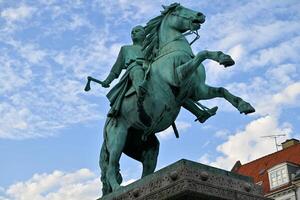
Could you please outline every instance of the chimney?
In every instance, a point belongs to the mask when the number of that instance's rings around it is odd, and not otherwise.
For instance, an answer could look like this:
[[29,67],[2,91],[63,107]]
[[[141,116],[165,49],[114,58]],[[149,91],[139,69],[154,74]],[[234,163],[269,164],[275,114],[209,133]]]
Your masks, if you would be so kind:
[[282,143],[282,148],[285,149],[296,144],[299,144],[299,140],[292,138],[293,139],[289,139]]

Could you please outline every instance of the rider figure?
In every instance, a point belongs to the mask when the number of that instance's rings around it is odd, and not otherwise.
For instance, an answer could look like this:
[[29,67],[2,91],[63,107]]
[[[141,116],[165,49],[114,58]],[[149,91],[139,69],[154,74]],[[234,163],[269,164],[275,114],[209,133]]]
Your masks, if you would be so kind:
[[[125,94],[129,88],[129,80],[137,93],[138,100],[137,105],[140,119],[146,126],[150,126],[152,121],[145,111],[143,107],[143,103],[145,94],[147,92],[146,87],[146,79],[144,78],[145,74],[143,67],[144,57],[142,50],[142,45],[145,38],[146,37],[144,28],[140,25],[132,28],[131,36],[133,43],[132,45],[128,45],[122,46],[117,59],[110,72],[107,78],[103,81],[102,86],[107,88],[113,80],[118,78],[122,70],[125,69],[127,70],[119,82],[107,95],[107,96],[110,101],[111,108],[108,114],[108,117],[113,117],[117,116],[123,99]],[[217,107],[210,109],[200,109],[193,100],[189,99],[183,103],[183,107],[190,111],[195,115],[197,120],[202,123],[217,112]]]
[[109,87],[111,82],[115,79],[118,78],[122,70],[126,68],[126,72],[119,82],[107,95],[111,103],[111,108],[108,114],[109,118],[118,115],[121,103],[127,90],[130,88],[128,84],[130,80],[137,94],[138,99],[137,104],[138,108],[139,116],[141,120],[146,126],[150,126],[151,122],[151,118],[147,115],[143,107],[143,102],[146,91],[144,77],[144,71],[143,67],[144,57],[142,50],[142,44],[146,36],[143,26],[135,26],[131,32],[131,36],[133,43],[132,45],[128,45],[122,46],[117,59],[110,72],[107,78],[103,81],[102,86],[105,87]]

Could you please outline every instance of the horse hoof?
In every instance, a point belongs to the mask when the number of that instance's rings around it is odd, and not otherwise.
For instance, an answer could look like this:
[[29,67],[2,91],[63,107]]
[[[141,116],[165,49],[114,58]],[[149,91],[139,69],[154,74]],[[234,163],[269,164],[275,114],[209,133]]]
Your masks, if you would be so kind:
[[228,67],[234,65],[235,63],[235,61],[228,55],[223,55],[222,57],[221,55],[220,62],[218,62],[222,65],[224,65],[224,67]]
[[246,102],[243,102],[239,104],[238,109],[242,115],[243,113],[247,115],[248,114],[255,112],[255,109],[251,106],[252,105]]

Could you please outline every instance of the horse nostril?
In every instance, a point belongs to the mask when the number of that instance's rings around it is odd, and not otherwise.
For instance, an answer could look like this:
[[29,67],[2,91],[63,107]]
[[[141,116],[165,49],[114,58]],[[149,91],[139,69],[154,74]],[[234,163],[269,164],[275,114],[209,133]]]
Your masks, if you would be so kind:
[[203,16],[203,15],[200,11],[199,13],[198,11],[197,16]]
[[206,22],[205,21],[205,15],[203,13],[199,12],[198,11],[197,16],[200,17],[201,24],[202,23]]

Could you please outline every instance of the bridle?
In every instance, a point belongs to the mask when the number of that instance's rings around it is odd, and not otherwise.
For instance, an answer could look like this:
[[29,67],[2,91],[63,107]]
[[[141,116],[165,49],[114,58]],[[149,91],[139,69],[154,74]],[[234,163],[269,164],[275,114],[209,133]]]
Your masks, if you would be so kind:
[[175,41],[183,37],[185,37],[189,35],[194,34],[195,36],[195,37],[189,44],[191,45],[197,40],[201,37],[200,36],[198,32],[198,30],[192,30],[192,26],[191,24],[192,22],[191,17],[189,17],[182,15],[177,14],[179,13],[172,13],[174,12],[170,13],[170,15],[171,15],[183,18],[184,19],[189,20],[189,22],[190,30],[187,32],[181,35],[176,37],[172,40],[168,42],[161,47],[159,48],[161,49],[166,46],[170,43]]
[[189,31],[181,36],[187,36],[193,34],[197,35],[196,36],[190,44],[191,45],[197,40],[201,37],[200,36],[198,32],[198,30],[193,30],[192,25],[192,19],[193,18],[182,15],[178,14],[178,12],[173,12],[169,14],[175,16],[188,20],[189,21],[190,31]]

